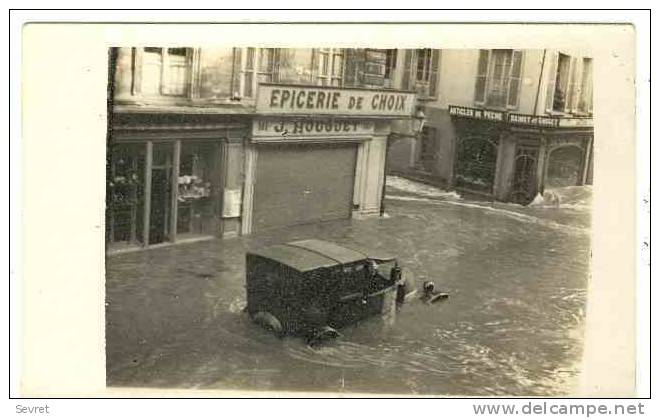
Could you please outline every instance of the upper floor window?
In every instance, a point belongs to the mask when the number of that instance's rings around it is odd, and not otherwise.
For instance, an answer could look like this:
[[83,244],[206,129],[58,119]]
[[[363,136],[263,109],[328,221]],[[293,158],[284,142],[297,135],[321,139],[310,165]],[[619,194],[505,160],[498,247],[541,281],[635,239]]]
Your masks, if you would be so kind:
[[376,49],[369,48],[365,49],[344,49],[344,76],[342,85],[346,87],[357,87],[390,88],[393,86],[394,70],[396,63],[396,50]]
[[[277,63],[278,50],[270,48],[245,48],[242,52],[242,60],[240,60],[242,64],[241,73],[242,96],[248,98],[253,98],[256,90],[258,83],[274,82]],[[241,53],[239,50],[237,53]]]
[[419,49],[415,50],[406,50],[404,60],[404,69],[402,83],[402,88],[408,90],[412,90],[419,94],[422,98],[435,98],[437,94],[438,75],[440,58],[440,50],[434,49]]
[[385,64],[384,81],[385,87],[393,88],[395,84],[394,77],[396,70],[397,53],[397,49],[387,49],[385,57]]
[[342,49],[330,48],[321,48],[315,50],[314,58],[314,67],[317,85],[326,86],[341,86],[343,81],[344,61],[344,52]]
[[168,48],[144,47],[140,54],[142,63],[139,87],[142,95],[161,96],[185,96],[189,93],[190,75],[190,61],[191,53],[189,48]]
[[546,93],[546,111],[551,112],[578,113],[591,113],[592,92],[591,59],[587,58],[579,59],[566,54],[551,52]]
[[417,51],[416,64],[416,82],[424,82],[428,83],[430,78],[431,70],[431,49],[421,49]]
[[477,68],[477,74],[475,86],[475,103],[487,106],[505,108],[517,108],[519,100],[519,92],[521,83],[522,63],[523,56],[522,51],[518,50],[504,49],[494,49],[492,50],[480,50]]

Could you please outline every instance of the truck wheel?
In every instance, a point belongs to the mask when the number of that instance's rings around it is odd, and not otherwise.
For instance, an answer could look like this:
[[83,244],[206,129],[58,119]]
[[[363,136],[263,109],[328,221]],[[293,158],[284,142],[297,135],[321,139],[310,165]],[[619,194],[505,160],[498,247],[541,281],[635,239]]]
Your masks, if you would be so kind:
[[341,333],[340,333],[335,329],[329,326],[325,326],[318,328],[314,329],[310,336],[308,337],[307,341],[308,345],[312,347],[316,346],[325,341],[341,337]]
[[255,322],[263,327],[272,331],[280,338],[283,336],[283,327],[281,323],[275,316],[268,312],[261,311],[254,314],[252,318],[254,322]]

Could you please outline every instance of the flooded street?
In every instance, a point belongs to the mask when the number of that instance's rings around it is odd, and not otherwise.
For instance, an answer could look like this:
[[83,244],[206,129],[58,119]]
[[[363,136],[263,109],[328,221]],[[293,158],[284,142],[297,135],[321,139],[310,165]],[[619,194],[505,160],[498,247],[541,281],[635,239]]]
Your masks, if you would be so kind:
[[[207,241],[110,256],[106,262],[106,310],[107,384],[113,386],[225,389],[486,396],[490,395],[535,396],[571,394],[580,363],[590,250],[590,188],[586,186],[548,191],[547,198],[528,207],[472,200],[432,187],[395,177],[387,177],[386,217],[357,221],[336,221],[275,231],[248,237]],[[376,317],[342,330],[342,340],[313,350],[298,338],[279,339],[251,322],[242,310],[245,305],[245,251],[262,245],[316,237],[376,253],[396,254],[418,288],[424,280],[433,280],[439,290],[450,293],[448,300],[429,306],[415,299],[401,308],[393,324]]]

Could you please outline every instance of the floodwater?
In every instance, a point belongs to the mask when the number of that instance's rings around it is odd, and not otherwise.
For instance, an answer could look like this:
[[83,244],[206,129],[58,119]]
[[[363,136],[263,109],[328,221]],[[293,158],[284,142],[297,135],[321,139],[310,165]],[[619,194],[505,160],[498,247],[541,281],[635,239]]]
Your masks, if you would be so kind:
[[[489,396],[551,396],[573,394],[580,366],[590,254],[590,186],[552,190],[529,206],[473,201],[433,187],[395,177],[388,177],[386,217],[357,221],[338,221],[279,230],[247,238],[205,241],[107,257],[106,292],[107,382],[109,386],[210,389],[271,390],[318,392]],[[417,286],[429,278],[451,298],[430,306],[414,299],[401,308],[393,322],[374,317],[342,330],[343,338],[328,345],[310,349],[300,338],[279,339],[251,322],[245,313],[244,251],[265,244],[307,238],[322,238],[377,253],[395,254]]]

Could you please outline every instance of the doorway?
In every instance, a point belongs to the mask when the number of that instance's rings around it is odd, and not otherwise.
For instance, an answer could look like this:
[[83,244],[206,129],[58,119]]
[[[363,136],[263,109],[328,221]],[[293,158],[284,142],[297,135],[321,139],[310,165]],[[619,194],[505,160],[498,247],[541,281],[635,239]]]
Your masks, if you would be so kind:
[[169,232],[172,183],[171,177],[172,173],[172,165],[173,145],[170,143],[153,145],[153,160],[151,174],[151,199],[149,223],[149,244],[156,244],[169,240]]

